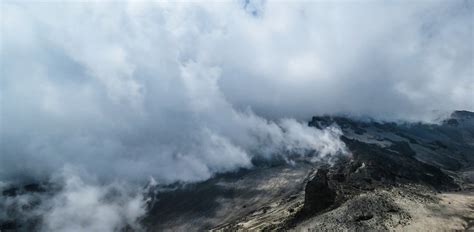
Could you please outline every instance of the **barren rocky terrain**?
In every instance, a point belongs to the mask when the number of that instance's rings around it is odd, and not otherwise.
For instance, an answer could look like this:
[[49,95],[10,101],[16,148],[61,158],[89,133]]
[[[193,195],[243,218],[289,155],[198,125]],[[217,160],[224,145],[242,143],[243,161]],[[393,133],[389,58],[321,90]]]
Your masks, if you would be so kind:
[[[353,120],[343,117],[314,117],[309,125],[322,128],[334,124],[340,126],[344,133],[342,137],[351,154],[339,157],[334,162],[312,162],[307,159],[301,159],[290,165],[284,162],[262,163],[261,167],[216,177],[204,183],[195,184],[176,191],[158,194],[157,203],[152,206],[152,210],[145,222],[152,228],[158,230],[182,230],[186,229],[224,231],[248,230],[339,231],[451,231],[474,230],[474,194],[472,169],[474,162],[474,113],[458,110],[448,119],[438,124],[404,123],[400,124]],[[191,200],[178,194],[188,194],[193,196]],[[200,203],[205,210],[199,209]],[[170,196],[174,197],[175,201],[170,200]]]

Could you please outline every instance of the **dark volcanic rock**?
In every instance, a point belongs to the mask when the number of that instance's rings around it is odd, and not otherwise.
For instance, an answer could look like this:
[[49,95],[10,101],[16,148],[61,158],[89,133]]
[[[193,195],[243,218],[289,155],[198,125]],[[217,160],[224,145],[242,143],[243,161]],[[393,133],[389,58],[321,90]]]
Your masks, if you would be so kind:
[[360,179],[369,179],[384,185],[388,184],[403,183],[417,183],[427,185],[439,190],[450,189],[454,189],[458,187],[452,178],[436,167],[419,161],[415,157],[415,153],[406,142],[398,142],[387,148],[383,148],[377,145],[364,143],[356,140],[352,140],[342,136],[342,139],[352,152],[354,160],[358,163],[362,163],[364,168],[358,166],[357,170],[350,174],[347,180],[356,183],[360,183]]
[[328,183],[328,179],[327,175],[328,171],[327,169],[319,169],[316,174],[314,178],[308,182],[305,188],[305,200],[303,210],[304,214],[313,214],[321,211],[327,208],[332,205],[335,201],[336,197],[336,192],[332,189],[330,187]]

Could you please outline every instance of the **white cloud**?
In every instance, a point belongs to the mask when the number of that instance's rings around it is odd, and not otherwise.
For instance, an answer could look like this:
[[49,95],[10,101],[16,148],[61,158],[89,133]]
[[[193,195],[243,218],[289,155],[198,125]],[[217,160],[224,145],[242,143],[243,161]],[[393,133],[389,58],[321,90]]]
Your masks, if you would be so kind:
[[[43,178],[67,164],[89,171],[104,179],[124,179],[142,181],[151,176],[161,183],[177,181],[194,181],[206,179],[215,173],[234,170],[240,167],[250,167],[252,158],[256,156],[270,157],[292,151],[304,154],[309,149],[320,150],[321,155],[337,153],[340,149],[337,133],[320,131],[283,120],[277,123],[256,116],[250,109],[259,109],[262,104],[283,103],[274,110],[285,109],[291,101],[287,101],[289,91],[307,81],[319,67],[310,67],[312,61],[319,59],[313,52],[291,51],[291,44],[283,45],[283,53],[277,55],[265,44],[273,33],[286,33],[290,24],[301,23],[297,7],[288,11],[278,5],[274,11],[288,13],[277,26],[265,15],[274,12],[271,6],[258,17],[248,13],[237,3],[211,5],[183,4],[175,5],[156,3],[104,3],[82,4],[14,3],[8,2],[2,7],[10,22],[18,22],[15,27],[5,24],[2,55],[2,67],[7,67],[2,77],[3,121],[2,146],[6,155],[2,157],[3,165],[0,175],[7,179],[16,178],[22,173],[29,177]],[[17,40],[16,31],[28,31],[29,48],[25,50]],[[236,99],[229,87],[238,87],[246,95],[242,102]],[[280,68],[285,78],[278,74],[273,77],[258,74]],[[265,52],[261,57],[248,49],[258,45]],[[255,57],[265,64],[262,69],[252,62]],[[283,60],[281,55],[295,57],[289,63]],[[245,93],[257,87],[261,93]],[[333,142],[325,141],[328,132]],[[306,94],[303,89],[301,101],[305,101]],[[266,115],[271,111],[265,110],[258,113]],[[251,7],[267,7],[262,3]],[[289,87],[284,91],[278,91],[285,85]],[[240,18],[241,22],[230,19],[234,17]]]
[[114,183],[106,185],[98,185],[86,184],[81,178],[71,171],[64,171],[61,177],[64,182],[62,190],[51,197],[43,199],[42,205],[38,209],[43,210],[42,231],[64,232],[95,231],[118,231],[126,226],[128,226],[138,231],[142,228],[138,223],[139,218],[145,214],[145,200],[137,187],[133,188],[125,184]]
[[[144,197],[142,189],[136,185],[124,182],[116,182],[104,184],[81,178],[77,170],[67,168],[57,172],[54,178],[50,180],[50,187],[37,187],[41,188],[47,188],[46,191],[28,192],[18,191],[16,195],[0,195],[0,220],[3,224],[6,220],[15,220],[16,226],[19,231],[33,231],[63,232],[86,231],[96,232],[109,231],[119,231],[127,226],[139,232],[143,229],[139,223],[140,218],[145,214],[147,201]],[[2,188],[8,188],[7,184]]]

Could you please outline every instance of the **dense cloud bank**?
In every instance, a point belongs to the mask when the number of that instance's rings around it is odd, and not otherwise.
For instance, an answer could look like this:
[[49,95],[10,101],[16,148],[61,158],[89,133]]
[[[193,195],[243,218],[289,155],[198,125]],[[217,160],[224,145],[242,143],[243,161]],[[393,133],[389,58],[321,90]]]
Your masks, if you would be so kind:
[[[315,114],[347,114],[389,120],[433,120],[433,110],[474,109],[473,1],[423,1],[405,2],[383,1],[306,2],[294,3],[247,1],[206,4],[184,3],[180,4],[135,2],[79,3],[43,3],[1,1],[0,147],[0,180],[5,181],[51,178],[67,165],[97,177],[97,182],[83,181],[84,176],[77,174],[67,177],[74,183],[64,182],[66,189],[54,197],[62,204],[49,212],[50,220],[44,221],[51,230],[60,230],[53,215],[68,215],[69,208],[76,212],[76,206],[68,203],[69,194],[84,194],[91,197],[87,204],[102,203],[111,183],[118,179],[133,183],[142,183],[152,176],[160,183],[204,180],[216,173],[252,166],[253,158],[313,154],[315,159],[345,152],[344,144],[338,139],[340,131],[334,127],[323,130],[307,127],[305,121]],[[117,212],[128,211],[127,204],[112,203],[92,208],[110,213],[112,226],[126,217]],[[126,194],[133,201],[134,194]],[[135,211],[135,219],[141,212]]]
[[115,182],[107,184],[100,184],[80,176],[74,168],[66,167],[54,175],[50,181],[55,186],[47,186],[35,184],[26,190],[21,187],[14,191],[0,181],[0,189],[3,193],[0,197],[0,228],[5,230],[16,229],[15,231],[62,231],[66,232],[95,231],[117,231],[126,227],[138,232],[143,229],[138,220],[145,214],[147,201],[143,194],[145,190],[138,190],[130,184],[121,182]]
[[[125,179],[141,181],[151,176],[161,183],[204,180],[217,172],[223,172],[251,166],[251,160],[256,157],[270,158],[291,153],[304,154],[312,150],[319,151],[318,158],[343,151],[343,144],[338,139],[338,129],[317,130],[293,119],[276,119],[281,116],[292,117],[293,113],[272,115],[269,110],[260,109],[260,103],[272,105],[268,98],[281,103],[274,110],[293,108],[293,104],[284,99],[306,94],[286,83],[292,74],[277,75],[273,78],[255,73],[261,66],[250,59],[259,57],[252,47],[260,43],[256,37],[275,33],[263,12],[253,14],[248,12],[250,6],[237,3],[210,5],[187,4],[177,5],[154,3],[69,3],[61,4],[4,2],[2,6],[2,83],[1,87],[2,119],[0,176],[4,179],[43,178],[67,164],[97,175],[103,179]],[[285,54],[277,55],[261,53],[276,68]],[[256,115],[271,115],[272,121]],[[288,9],[288,13],[296,14],[297,9]],[[254,87],[261,89],[258,93],[252,93]],[[280,92],[272,87],[287,89]],[[312,101],[306,101],[306,105],[312,105]]]

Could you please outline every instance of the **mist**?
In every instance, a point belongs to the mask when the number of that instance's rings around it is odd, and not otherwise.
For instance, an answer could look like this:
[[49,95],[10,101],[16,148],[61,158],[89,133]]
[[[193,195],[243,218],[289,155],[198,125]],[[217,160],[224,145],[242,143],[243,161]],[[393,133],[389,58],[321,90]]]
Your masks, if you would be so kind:
[[[237,1],[222,3],[104,2],[86,3],[77,2],[61,3],[3,1],[1,5],[0,90],[0,180],[6,183],[45,180],[62,183],[65,188],[49,201],[49,216],[44,223],[48,231],[64,231],[53,217],[76,209],[66,200],[68,195],[77,192],[90,196],[90,208],[109,210],[129,207],[125,203],[95,206],[115,181],[120,180],[129,199],[136,199],[139,189],[151,178],[162,184],[202,181],[216,174],[252,167],[254,158],[270,159],[312,155],[315,161],[347,152],[344,143],[339,140],[340,130],[335,126],[323,130],[308,127],[306,121],[314,115],[339,114],[383,120],[432,121],[442,113],[457,109],[474,110],[473,1],[433,1],[399,2],[390,1],[298,2]],[[67,166],[81,171],[67,176],[77,188],[55,179]],[[110,213],[111,227],[97,227],[90,230],[113,230],[124,217]],[[137,209],[130,218],[137,218],[144,213]],[[58,207],[50,206],[55,199],[63,199]],[[143,206],[143,198],[135,204]]]

